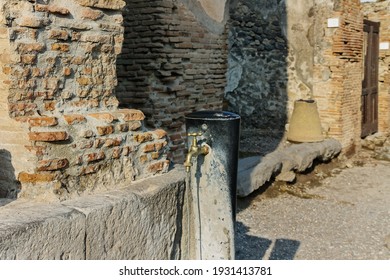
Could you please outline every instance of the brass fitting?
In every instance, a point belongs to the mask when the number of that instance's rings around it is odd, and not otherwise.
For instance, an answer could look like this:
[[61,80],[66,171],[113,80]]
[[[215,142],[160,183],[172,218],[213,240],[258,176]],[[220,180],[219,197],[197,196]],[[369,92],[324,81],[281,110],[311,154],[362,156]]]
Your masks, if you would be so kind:
[[197,140],[197,136],[201,136],[203,134],[200,132],[198,133],[188,133],[187,136],[189,137],[193,137],[191,146],[190,147],[188,151],[184,165],[186,167],[186,171],[187,173],[190,172],[190,169],[192,165],[193,165],[191,161],[193,157],[196,157],[201,154],[206,155],[209,153],[209,147],[207,146],[198,146]]

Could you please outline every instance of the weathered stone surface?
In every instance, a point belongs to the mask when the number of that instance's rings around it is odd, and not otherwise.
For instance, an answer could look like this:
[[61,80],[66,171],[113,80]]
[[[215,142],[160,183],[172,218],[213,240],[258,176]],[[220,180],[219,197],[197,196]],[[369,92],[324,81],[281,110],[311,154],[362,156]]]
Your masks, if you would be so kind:
[[73,209],[56,204],[45,204],[20,202],[16,201],[0,207],[0,259],[36,260],[69,259],[79,260],[85,258],[85,248],[84,241],[86,224],[84,215]]
[[362,147],[372,150],[380,146],[383,146],[388,138],[388,135],[384,133],[379,132],[368,136],[361,141]]
[[178,222],[183,218],[181,206],[183,202],[184,184],[184,171],[175,170],[164,175],[133,184],[124,189],[102,195],[91,196],[64,202],[66,206],[76,209],[86,215],[86,259],[152,259],[156,260],[175,259],[180,257],[180,236],[183,232]]
[[302,172],[311,167],[315,159],[322,161],[327,161],[337,156],[341,151],[341,144],[337,140],[331,139],[327,139],[317,143],[310,143],[294,144],[283,150],[278,150],[263,157],[255,157],[243,159],[239,161],[237,191],[237,195],[243,197],[248,195],[263,185],[274,177],[279,176],[276,180],[287,181],[294,180],[293,176],[295,172]]

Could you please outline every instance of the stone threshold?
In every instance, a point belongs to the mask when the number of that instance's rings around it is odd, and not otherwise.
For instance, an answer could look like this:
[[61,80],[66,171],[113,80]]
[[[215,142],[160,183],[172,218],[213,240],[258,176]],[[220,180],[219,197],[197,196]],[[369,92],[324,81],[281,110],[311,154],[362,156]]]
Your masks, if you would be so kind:
[[342,148],[341,143],[334,139],[327,139],[321,142],[293,144],[289,147],[272,152],[263,157],[261,156],[256,156],[245,158],[239,160],[238,169],[237,196],[242,197],[247,196],[259,188],[272,179],[279,181],[283,181],[290,182],[294,181],[297,172],[303,172],[313,165],[314,160],[327,161],[337,156],[341,152]]

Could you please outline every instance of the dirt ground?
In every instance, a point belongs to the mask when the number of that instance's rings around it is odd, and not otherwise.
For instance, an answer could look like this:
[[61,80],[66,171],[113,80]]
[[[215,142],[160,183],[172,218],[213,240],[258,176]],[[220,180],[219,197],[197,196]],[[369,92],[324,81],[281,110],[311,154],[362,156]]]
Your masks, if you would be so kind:
[[[277,182],[271,182],[246,198],[238,199],[236,233],[236,259],[304,259],[308,260],[331,259],[390,259],[390,162],[373,159],[373,152],[363,149],[351,158],[340,157],[326,164],[318,164],[305,174],[300,174],[293,184]],[[247,146],[244,142],[243,148],[248,147],[247,154],[258,153],[254,148],[266,149],[262,147]],[[266,145],[270,148],[277,146],[268,141]],[[283,145],[283,141],[279,141],[278,145]]]

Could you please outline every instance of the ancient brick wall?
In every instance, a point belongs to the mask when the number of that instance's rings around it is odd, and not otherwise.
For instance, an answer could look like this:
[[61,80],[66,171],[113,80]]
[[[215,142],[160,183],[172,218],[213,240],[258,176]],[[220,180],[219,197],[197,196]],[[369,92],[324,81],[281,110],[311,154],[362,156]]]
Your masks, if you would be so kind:
[[117,84],[116,71],[116,57],[120,53],[123,39],[123,18],[120,10],[126,5],[122,0],[81,0],[61,1],[57,0],[15,1],[1,1],[1,36],[0,47],[7,51],[0,60],[2,70],[1,79],[0,103],[4,110],[1,114],[2,122],[15,126],[14,135],[11,127],[3,128],[8,134],[0,138],[0,148],[9,153],[7,164],[14,168],[14,176],[4,176],[2,189],[3,196],[13,196],[15,192],[8,187],[14,183],[21,188],[18,196],[33,196],[42,194],[63,199],[76,194],[114,186],[117,182],[142,178],[167,170],[169,163],[166,159],[167,145],[166,132],[162,130],[147,131],[143,126],[144,114],[137,109],[118,109],[118,101],[113,92]]
[[[379,50],[379,83],[378,104],[379,106],[378,111],[379,131],[384,132],[388,132],[390,127],[390,50],[385,48]],[[389,15],[390,5],[390,0],[380,1],[364,3],[362,5],[362,11],[365,17],[371,21],[380,22],[380,27],[379,38],[380,42],[386,43],[390,43],[390,19]]]
[[226,81],[225,77],[227,50],[226,34],[224,30],[224,11],[225,1],[218,0],[213,4],[220,4],[222,9],[209,10],[200,5],[213,3],[210,1],[160,0],[145,1],[137,0],[127,0],[124,10],[124,24],[125,30],[123,50],[117,61],[118,82],[117,93],[121,106],[141,109],[145,113],[148,126],[155,128],[160,127],[167,131],[169,136],[171,157],[176,163],[182,163],[184,159],[185,143],[186,139],[184,115],[194,111],[205,109],[217,110],[222,108],[223,93]]
[[[360,11],[360,1],[352,0],[346,0],[342,1],[318,1],[316,7],[316,12],[315,37],[316,45],[314,57],[313,90],[314,96],[317,101],[320,115],[322,123],[325,128],[328,135],[337,139],[341,142],[345,152],[352,151],[359,143],[361,128],[361,98],[363,69],[362,64],[363,34],[363,17]],[[331,28],[326,25],[329,18],[339,18],[339,27]]]

